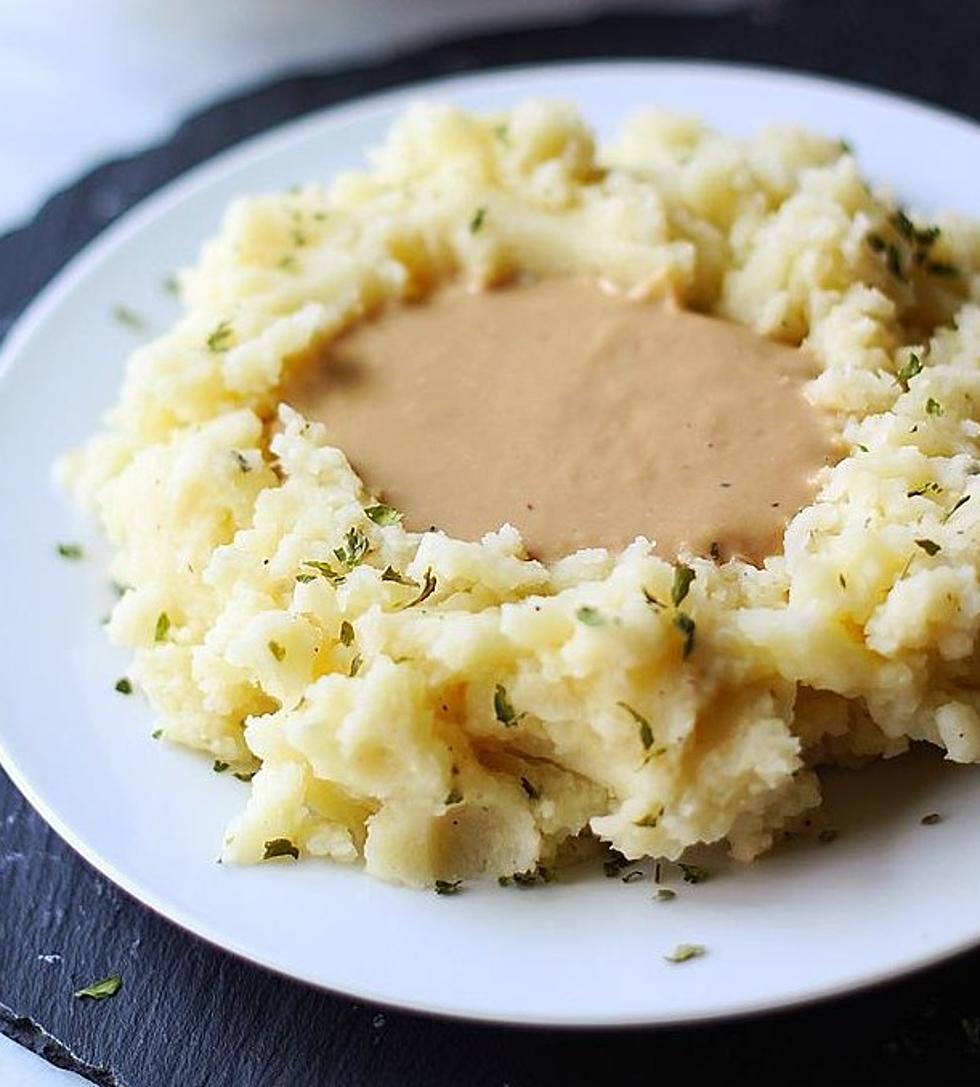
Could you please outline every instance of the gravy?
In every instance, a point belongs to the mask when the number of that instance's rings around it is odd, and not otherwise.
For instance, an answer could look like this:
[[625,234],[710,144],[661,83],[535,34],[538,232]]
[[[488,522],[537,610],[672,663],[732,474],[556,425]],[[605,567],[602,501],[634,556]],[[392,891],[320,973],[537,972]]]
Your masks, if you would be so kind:
[[756,563],[779,550],[786,521],[813,497],[812,477],[834,457],[829,428],[800,392],[816,368],[805,354],[729,322],[679,309],[673,304],[631,301],[577,279],[545,279],[473,294],[451,285],[419,303],[394,305],[335,340],[324,357],[289,378],[280,397],[310,418],[321,420],[367,486],[404,514],[405,527],[418,531],[434,526],[457,538],[474,539],[508,521],[521,531],[530,555],[548,562],[585,547],[622,548],[640,534],[652,539],[660,555],[672,559],[683,544],[699,554],[737,555]]

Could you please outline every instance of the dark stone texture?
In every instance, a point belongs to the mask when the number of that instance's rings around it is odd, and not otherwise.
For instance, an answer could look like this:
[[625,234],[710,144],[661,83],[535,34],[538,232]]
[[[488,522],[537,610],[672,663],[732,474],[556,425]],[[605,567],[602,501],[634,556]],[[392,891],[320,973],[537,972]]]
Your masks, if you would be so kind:
[[[359,1004],[278,978],[188,936],[114,888],[63,844],[0,773],[0,1030],[59,1064],[108,1087],[528,1087],[600,1083],[614,1076],[627,1087],[652,1081],[699,1083],[709,1077],[736,1084],[895,1084],[921,1080],[947,1085],[980,1081],[980,996],[975,985],[980,952],[883,989],[814,1008],[714,1026],[653,1031],[577,1032],[493,1028],[439,1021]],[[376,64],[297,76],[218,103],[186,121],[164,145],[102,166],[50,199],[30,224],[0,239],[0,337],[39,288],[82,246],[138,199],[209,155],[282,120],[361,94],[428,77],[528,62],[593,57],[695,57],[763,63],[849,78],[910,94],[980,119],[980,90],[976,54],[980,39],[980,0],[785,0],[711,20],[633,15],[488,35],[425,48]],[[73,1001],[72,990],[115,971],[124,975],[124,988],[114,999],[99,1003]],[[514,986],[534,984],[534,977],[515,977]]]

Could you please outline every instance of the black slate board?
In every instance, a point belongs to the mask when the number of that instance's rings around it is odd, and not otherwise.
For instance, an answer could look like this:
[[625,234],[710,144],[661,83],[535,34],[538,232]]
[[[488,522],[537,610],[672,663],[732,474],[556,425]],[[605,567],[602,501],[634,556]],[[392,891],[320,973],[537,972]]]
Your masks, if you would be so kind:
[[[696,1083],[893,1084],[929,1079],[941,1085],[980,1081],[980,951],[887,988],[809,1009],[714,1026],[653,1031],[577,1032],[505,1029],[446,1022],[354,1003],[277,977],[189,937],[116,889],[62,844],[0,773],[0,1031],[97,1083],[119,1087],[362,1087],[526,1087],[603,1083]],[[28,226],[0,239],[0,334],[68,258],[138,199],[212,153],[289,117],[403,82],[518,63],[593,57],[696,57],[757,62],[837,75],[913,95],[980,119],[980,0],[769,0],[740,13],[709,20],[633,15],[484,36],[427,48],[377,64],[286,79],[210,107],[183,124],[164,145],[101,167],[50,200]],[[124,975],[125,987],[115,999],[96,1004],[72,1001],[71,990],[115,970]],[[514,986],[534,985],[534,976],[517,976]],[[623,970],[643,970],[641,962],[623,962]]]

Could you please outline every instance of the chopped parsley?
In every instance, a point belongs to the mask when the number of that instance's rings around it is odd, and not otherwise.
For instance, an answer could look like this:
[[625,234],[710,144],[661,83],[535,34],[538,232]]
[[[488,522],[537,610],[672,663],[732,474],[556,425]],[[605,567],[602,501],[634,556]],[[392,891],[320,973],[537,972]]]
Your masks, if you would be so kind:
[[504,686],[498,683],[495,687],[493,702],[494,710],[496,719],[506,727],[515,727],[525,715],[516,713],[515,709],[510,701]]
[[496,138],[506,145],[509,145],[509,127],[507,123],[502,123],[495,126],[493,131]]
[[839,572],[838,577],[839,583],[842,589],[847,590],[847,582],[844,574]]
[[367,553],[370,545],[367,537],[358,527],[352,526],[347,531],[340,547],[334,549],[334,554],[342,565],[349,571],[358,565]]
[[311,573],[302,572],[297,574],[295,579],[298,583],[307,584],[316,580],[316,575]]
[[133,690],[133,686],[131,680],[126,677],[122,677],[115,683],[115,690],[121,694],[126,695],[132,694]]
[[233,333],[230,321],[222,320],[208,336],[206,340],[206,345],[209,351],[213,353],[221,353],[228,350]]
[[971,495],[963,495],[953,506],[945,516],[943,520],[947,521],[961,508],[970,500]]
[[944,410],[941,404],[936,399],[929,397],[926,402],[925,409],[928,415],[935,416],[940,416],[944,414]]
[[393,508],[383,503],[379,503],[365,509],[366,516],[375,524],[382,527],[398,524],[402,518],[402,514]]
[[354,640],[354,630],[352,625],[348,620],[343,620],[340,625],[339,634],[339,641],[344,646],[350,646]]
[[907,362],[896,372],[896,380],[904,392],[909,392],[909,382],[922,371],[923,367],[920,357],[917,354],[911,353]]
[[222,773],[228,770],[229,766],[229,763],[219,760],[214,760],[212,770],[216,773]]
[[179,292],[179,283],[176,274],[170,274],[164,278],[161,284],[162,289],[167,293],[176,296]]
[[157,618],[154,631],[154,641],[157,643],[164,641],[170,629],[171,625],[170,618],[166,612],[161,612]]
[[662,609],[665,605],[644,587],[642,591],[646,602],[653,607],[657,609]]
[[267,840],[264,844],[263,860],[267,860],[282,857],[288,856],[298,860],[300,855],[298,849],[290,839],[282,837]]
[[[314,571],[333,585],[338,585],[343,582],[345,575],[336,571],[329,563],[320,561],[307,560],[302,564]],[[301,574],[297,574],[297,580],[308,581],[312,580],[316,575]]]
[[536,800],[540,799],[540,791],[529,781],[527,777],[523,776],[520,779],[520,783],[523,790],[530,800]]
[[669,888],[661,887],[656,892],[653,897],[655,901],[669,901],[676,898],[676,892]]
[[923,816],[920,820],[921,825],[928,826],[935,825],[942,822],[942,816],[938,813],[932,812],[934,813],[929,813]]
[[921,487],[907,492],[907,498],[923,496],[929,493],[939,493],[943,490],[940,485],[933,480]]
[[462,880],[453,881],[449,881],[437,879],[434,884],[435,893],[439,895],[453,895],[459,893],[462,886]]
[[641,742],[645,750],[649,751],[653,747],[654,739],[653,732],[648,720],[641,714],[626,702],[620,701],[616,703],[629,714],[637,724],[639,728],[639,734]]
[[691,884],[698,884],[704,882],[710,878],[710,872],[703,867],[693,864],[679,863],[684,882]]
[[84,551],[81,545],[74,543],[59,543],[57,546],[57,553],[60,557],[71,560],[81,560],[84,556]]
[[103,1000],[114,996],[121,988],[123,983],[120,975],[114,974],[90,985],[74,991],[73,996],[77,999]]
[[664,809],[662,805],[656,812],[649,813],[641,819],[634,823],[635,826],[643,828],[653,828],[657,826],[660,818],[663,815]]
[[413,607],[425,601],[435,591],[437,584],[437,580],[430,567],[425,571],[423,585],[418,595],[402,606],[404,610]]
[[604,621],[603,615],[597,608],[590,606],[582,606],[576,610],[576,618],[582,623],[587,626],[596,627],[603,625]]
[[675,607],[679,606],[687,596],[691,584],[696,576],[695,570],[684,564],[679,562],[674,566],[674,577],[671,592],[671,601]]
[[237,463],[239,468],[242,473],[247,473],[252,471],[253,466],[242,452],[233,449],[232,454]]
[[270,640],[267,644],[268,651],[274,658],[277,662],[281,662],[286,656],[286,649],[281,644],[274,640]]
[[930,539],[925,538],[915,540],[916,545],[928,554],[926,555],[933,556],[941,550],[941,546]]
[[362,656],[358,654],[351,661],[348,674],[349,678],[353,678],[356,677],[362,666],[363,662]]
[[447,795],[444,801],[444,806],[452,806],[461,803],[463,799],[463,794],[457,788],[453,788]]
[[257,773],[257,769],[252,771],[237,771],[233,772],[233,776],[240,781],[246,783],[250,783]]
[[696,944],[679,944],[671,953],[664,956],[665,960],[672,963],[682,963],[701,956],[705,955],[706,951],[704,946]]
[[959,269],[951,263],[939,261],[928,261],[925,265],[926,271],[932,275],[942,277],[958,277],[960,274]]
[[691,654],[694,647],[696,628],[695,622],[686,612],[678,612],[674,618],[673,625],[680,631],[683,636],[683,647],[682,654],[684,660]]
[[151,737],[155,740],[160,739],[163,734],[163,728],[157,728],[151,733]]
[[140,332],[145,330],[147,326],[146,320],[138,313],[132,309],[124,305],[116,305],[112,311],[112,315],[117,323],[133,331]]
[[404,586],[418,588],[418,582],[394,569],[390,564],[385,569],[381,576],[381,582],[392,582]]
[[639,881],[645,878],[644,872],[639,869],[633,869],[622,876],[621,878],[623,883],[631,883]]
[[482,229],[486,216],[487,211],[486,207],[478,207],[469,224],[469,229],[471,234],[476,234]]

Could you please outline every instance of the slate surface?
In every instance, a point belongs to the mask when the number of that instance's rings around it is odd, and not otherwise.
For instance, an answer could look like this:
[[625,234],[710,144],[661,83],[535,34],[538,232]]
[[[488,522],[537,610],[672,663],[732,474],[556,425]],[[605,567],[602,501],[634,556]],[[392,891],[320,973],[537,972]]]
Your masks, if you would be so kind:
[[[614,1077],[622,1084],[699,1082],[710,1077],[729,1083],[866,1084],[916,1082],[926,1075],[937,1085],[980,1081],[980,951],[888,988],[810,1009],[710,1027],[602,1033],[504,1029],[443,1022],[358,1004],[275,977],[193,939],[139,905],[93,871],[53,834],[0,773],[0,1031],[99,1084],[126,1087],[362,1087],[526,1087],[601,1083]],[[980,119],[980,0],[790,0],[756,4],[751,10],[708,21],[633,15],[445,43],[379,64],[289,79],[211,107],[184,124],[166,144],[125,160],[108,163],[51,199],[28,227],[0,239],[0,336],[32,296],[70,256],[135,201],[207,156],[282,119],[405,81],[517,63],[589,57],[685,56],[767,63],[847,77],[919,97]],[[126,977],[120,996],[99,1004],[73,1002],[72,988],[113,971]],[[515,977],[514,985],[534,984],[534,977]]]

